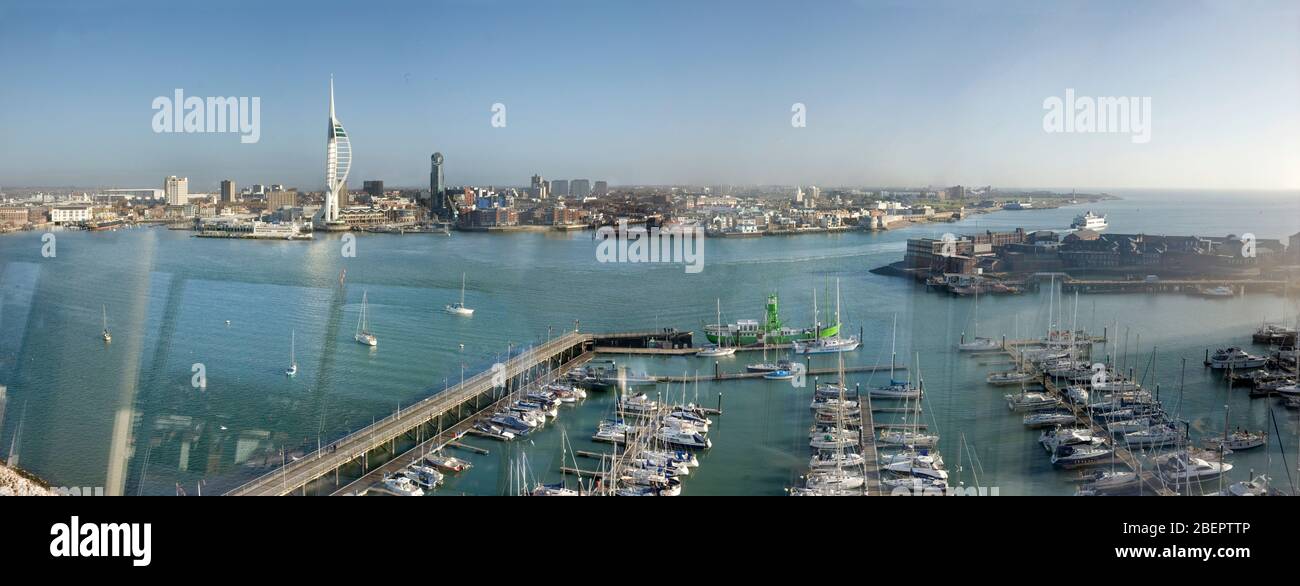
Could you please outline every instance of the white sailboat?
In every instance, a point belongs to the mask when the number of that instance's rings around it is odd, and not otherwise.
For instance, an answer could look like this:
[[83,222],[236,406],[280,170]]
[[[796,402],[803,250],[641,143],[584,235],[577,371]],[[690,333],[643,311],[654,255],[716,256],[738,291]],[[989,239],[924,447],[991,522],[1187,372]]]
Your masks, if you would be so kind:
[[291,331],[291,349],[290,360],[291,364],[290,367],[285,370],[285,374],[290,377],[295,376],[298,370],[298,366],[296,362],[295,353],[296,331]]
[[974,338],[968,342],[963,334],[958,346],[958,350],[962,352],[988,352],[1001,350],[1001,343],[991,338],[979,336],[979,292],[980,288],[978,284],[975,286],[974,317]]
[[[816,337],[811,340],[796,340],[791,343],[794,354],[810,354],[846,352],[856,350],[862,342],[855,336],[841,337],[838,332],[835,336],[827,337]],[[836,279],[836,300],[835,323],[841,326],[840,311],[840,293],[839,280]],[[815,331],[820,331],[820,324],[814,324]]]
[[106,305],[103,305],[103,323],[102,338],[104,342],[111,342],[112,336],[107,326]]
[[377,346],[377,337],[369,331],[368,327],[367,312],[367,297],[368,293],[363,291],[363,299],[357,327],[357,331],[354,338],[358,343],[369,346]]
[[[702,348],[696,355],[704,357],[714,357],[731,356],[735,354],[735,347],[728,347],[723,344],[723,338],[719,337],[719,344],[715,345],[709,345]],[[717,301],[717,323],[721,325],[720,310],[720,298]]]
[[475,309],[469,308],[465,305],[465,273],[462,273],[462,284],[460,301],[452,304],[446,305],[444,309],[448,313],[455,315],[468,317],[473,315]]

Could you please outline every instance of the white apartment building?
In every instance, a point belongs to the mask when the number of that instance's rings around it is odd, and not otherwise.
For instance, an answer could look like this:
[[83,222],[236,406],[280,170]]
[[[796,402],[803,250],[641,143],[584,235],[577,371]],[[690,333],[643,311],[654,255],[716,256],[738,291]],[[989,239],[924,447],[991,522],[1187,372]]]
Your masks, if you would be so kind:
[[183,205],[188,203],[188,179],[174,176],[169,176],[164,181],[164,191],[169,205]]

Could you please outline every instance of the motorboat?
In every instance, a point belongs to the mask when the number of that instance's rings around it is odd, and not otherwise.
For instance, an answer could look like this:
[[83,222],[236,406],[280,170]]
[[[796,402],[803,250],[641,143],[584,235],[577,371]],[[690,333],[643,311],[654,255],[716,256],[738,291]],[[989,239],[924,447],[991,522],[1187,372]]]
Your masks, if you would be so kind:
[[1190,455],[1185,452],[1177,452],[1157,461],[1156,472],[1162,479],[1171,484],[1175,485],[1213,480],[1234,468],[1232,464],[1208,460]]
[[942,459],[935,455],[918,455],[909,459],[882,465],[881,470],[903,474],[915,477],[922,477],[945,480],[948,478],[948,472],[943,469]]
[[1059,446],[1053,454],[1050,462],[1055,466],[1066,469],[1070,469],[1102,463],[1110,460],[1114,451],[1107,447],[1082,444],[1084,445],[1067,445]]
[[765,373],[762,378],[769,380],[792,380],[796,376],[791,371],[782,369],[776,369]]
[[1231,347],[1216,350],[1206,363],[1211,369],[1241,369],[1261,367],[1267,365],[1267,358],[1250,354],[1238,347]]
[[425,457],[425,461],[436,468],[444,471],[453,472],[461,472],[467,470],[472,467],[471,463],[461,459],[436,452]]
[[1085,445],[1100,446],[1106,442],[1106,438],[1094,435],[1092,430],[1088,428],[1070,428],[1058,427],[1054,429],[1042,432],[1038,440],[1049,453],[1054,453],[1058,447],[1069,445]]
[[382,483],[383,487],[389,492],[398,496],[423,496],[425,491],[415,484],[409,477],[402,475],[391,475],[385,477]]
[[660,441],[667,445],[684,448],[705,449],[711,448],[711,440],[699,433],[665,427],[660,429],[656,437]]
[[443,474],[437,470],[431,467],[418,464],[412,464],[402,471],[403,474],[418,486],[427,489],[432,489],[442,484],[444,480]]
[[1098,470],[1084,477],[1085,482],[1080,487],[1078,495],[1100,495],[1132,492],[1140,486],[1140,479],[1136,473],[1131,471],[1107,470]]
[[1219,496],[1269,496],[1277,492],[1269,487],[1270,479],[1264,475],[1260,475],[1248,481],[1241,481],[1233,483],[1216,494]]

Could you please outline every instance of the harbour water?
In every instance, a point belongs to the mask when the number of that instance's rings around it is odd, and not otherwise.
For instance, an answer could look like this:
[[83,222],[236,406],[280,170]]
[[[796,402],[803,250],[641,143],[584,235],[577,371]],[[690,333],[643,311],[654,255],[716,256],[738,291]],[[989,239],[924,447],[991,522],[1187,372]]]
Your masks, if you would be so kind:
[[[1082,207],[1006,212],[891,231],[707,241],[703,273],[687,274],[679,264],[598,264],[590,232],[428,235],[357,234],[355,258],[342,256],[341,236],[321,234],[314,242],[208,240],[157,227],[98,233],[58,231],[54,256],[43,256],[41,233],[0,236],[0,383],[9,388],[0,428],[0,452],[57,486],[101,486],[125,494],[218,493],[301,453],[459,381],[488,367],[511,347],[530,344],[576,326],[585,331],[646,330],[670,326],[697,331],[714,319],[714,299],[721,299],[723,321],[761,317],[765,295],[779,293],[783,320],[794,326],[811,322],[813,289],[823,310],[832,305],[835,279],[840,280],[845,328],[866,334],[863,348],[844,357],[853,364],[888,363],[893,319],[898,318],[898,360],[924,376],[927,392],[922,420],[943,436],[941,447],[956,477],[1010,494],[1070,494],[1074,488],[1001,400],[1004,392],[983,383],[997,359],[961,356],[952,350],[963,332],[973,334],[974,300],[932,294],[908,280],[871,274],[867,270],[901,259],[907,237],[1014,228],[1065,229]],[[1142,376],[1158,381],[1167,406],[1191,421],[1196,439],[1221,432],[1227,404],[1230,425],[1273,431],[1268,410],[1275,410],[1282,442],[1274,435],[1267,448],[1231,456],[1233,481],[1266,471],[1281,485],[1296,477],[1297,415],[1227,386],[1200,365],[1206,347],[1250,344],[1250,334],[1263,319],[1295,318],[1300,307],[1278,295],[1256,294],[1225,299],[1127,293],[1065,300],[1064,319],[1098,334],[1108,325],[1111,343],[1096,352],[1115,351]],[[714,445],[685,483],[685,494],[779,494],[806,470],[810,387],[796,390],[787,382],[757,380],[699,384],[699,402],[712,407],[722,392],[724,412],[710,434]],[[1283,240],[1300,229],[1298,194],[1122,192],[1123,199],[1088,206],[1109,216],[1110,231],[1218,236],[1246,233]],[[567,408],[549,429],[509,445],[471,439],[491,455],[457,454],[477,464],[470,472],[450,478],[442,494],[498,494],[506,489],[508,461],[524,450],[535,477],[558,481],[561,426],[579,451],[598,449],[586,439],[610,409],[611,396],[597,393],[582,406]],[[980,298],[979,334],[1031,337],[1047,329],[1047,288],[1034,295]],[[655,374],[712,373],[712,358],[616,358]],[[364,292],[378,346],[370,349],[352,341]],[[468,274],[466,304],[476,310],[472,318],[447,315],[441,307],[459,299],[461,272]],[[749,353],[722,359],[722,370],[739,370],[759,356]],[[291,332],[296,332],[297,377],[286,377]],[[107,345],[98,337],[104,306],[114,341]],[[886,374],[849,376],[864,386],[885,382]],[[1188,362],[1180,393],[1181,360]]]

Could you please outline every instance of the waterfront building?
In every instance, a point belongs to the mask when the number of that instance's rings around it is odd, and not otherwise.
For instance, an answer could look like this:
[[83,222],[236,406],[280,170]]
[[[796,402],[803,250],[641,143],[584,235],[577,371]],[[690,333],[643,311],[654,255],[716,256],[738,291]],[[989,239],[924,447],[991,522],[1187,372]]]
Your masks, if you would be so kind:
[[429,207],[432,214],[443,221],[455,221],[458,214],[458,208],[452,197],[445,186],[443,165],[445,157],[439,152],[435,152],[431,156]]
[[538,199],[544,200],[548,198],[549,194],[549,183],[540,174],[536,174],[531,177],[530,187],[532,196]]
[[29,210],[25,207],[4,206],[6,207],[0,207],[0,225],[16,226],[15,227],[26,225],[29,220]]
[[175,176],[170,176],[164,179],[164,191],[168,205],[183,205],[188,203],[188,178],[183,178]]
[[267,196],[267,211],[272,212],[276,211],[282,208],[292,208],[297,206],[297,197],[298,193],[295,191],[272,191]]
[[336,116],[333,80],[331,76],[330,85],[326,156],[326,185],[325,200],[320,212],[314,220],[318,227],[325,229],[346,229],[347,225],[340,221],[339,214],[341,202],[346,196],[346,183],[352,162],[352,151],[349,138],[343,126]]
[[237,201],[237,190],[235,182],[229,179],[221,180],[220,202],[229,204]]
[[161,189],[143,188],[123,188],[119,189],[107,189],[101,190],[102,194],[112,197],[119,196],[128,200],[134,199],[155,200],[160,200],[165,199],[165,190]]
[[92,206],[85,204],[79,204],[75,205],[66,205],[54,206],[50,208],[51,220],[54,224],[59,225],[80,223],[89,221],[92,216]]
[[569,189],[572,197],[579,199],[585,198],[591,195],[591,190],[590,181],[586,179],[571,179]]
[[551,180],[551,194],[558,198],[568,197],[570,194],[570,184],[568,180]]

